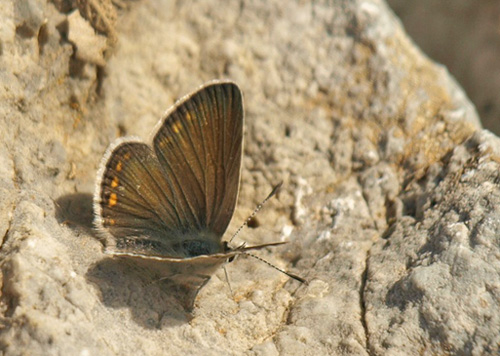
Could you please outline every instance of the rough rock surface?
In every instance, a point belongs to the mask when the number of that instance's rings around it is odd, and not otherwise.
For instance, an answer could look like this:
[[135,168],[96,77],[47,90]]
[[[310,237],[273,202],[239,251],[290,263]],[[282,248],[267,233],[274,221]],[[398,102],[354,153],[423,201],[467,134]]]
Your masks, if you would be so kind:
[[[390,10],[381,1],[287,2],[268,0],[249,2],[139,1],[120,11],[115,27],[81,9],[82,17],[100,31],[91,50],[92,36],[71,32],[69,16],[76,16],[68,1],[4,1],[0,7],[0,162],[1,310],[0,349],[6,355],[131,355],[373,355],[498,354],[500,342],[500,213],[500,140],[482,129],[472,106],[445,69],[432,63],[413,45]],[[102,246],[93,232],[91,199],[97,166],[107,145],[119,135],[132,134],[146,139],[164,110],[181,96],[213,78],[230,78],[239,84],[245,96],[246,130],[241,192],[237,211],[228,232],[228,237],[277,181],[284,180],[284,190],[258,216],[259,228],[244,231],[238,238],[253,244],[288,239],[289,245],[259,255],[310,280],[303,286],[255,260],[240,258],[227,266],[234,295],[230,293],[221,269],[201,291],[192,314],[186,313],[154,283],[145,283],[142,275],[119,264],[103,262]],[[104,55],[102,36],[107,35],[110,40]],[[105,59],[105,67],[95,66]]]

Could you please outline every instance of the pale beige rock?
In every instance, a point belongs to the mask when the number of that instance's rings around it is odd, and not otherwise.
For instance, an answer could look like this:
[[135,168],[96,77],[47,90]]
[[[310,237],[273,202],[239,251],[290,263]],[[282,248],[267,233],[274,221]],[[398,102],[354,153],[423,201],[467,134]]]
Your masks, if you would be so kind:
[[96,33],[96,32],[85,19],[82,18],[78,10],[74,10],[71,14],[68,15],[68,40],[75,45],[76,49],[75,56],[82,61],[102,66],[105,65],[104,55],[103,53],[107,46],[107,41],[105,37]]
[[[7,355],[37,354],[162,355],[346,355],[495,354],[498,350],[499,309],[498,220],[498,138],[481,130],[475,111],[443,67],[434,65],[411,43],[390,10],[380,1],[344,2],[297,2],[265,1],[249,2],[145,1],[136,3],[118,19],[118,48],[104,70],[91,63],[72,60],[74,47],[65,41],[64,16],[50,3],[32,0],[28,13],[15,10],[14,2],[2,5],[0,69],[0,96],[0,157],[2,265],[0,349]],[[192,314],[187,314],[158,286],[124,265],[104,260],[102,246],[91,230],[91,197],[97,166],[107,145],[120,134],[133,134],[145,139],[164,111],[179,97],[213,78],[230,78],[238,83],[244,94],[247,117],[241,192],[237,211],[228,232],[228,237],[278,181],[284,180],[284,190],[258,214],[259,228],[245,231],[237,239],[252,244],[287,239],[291,243],[281,249],[263,251],[259,255],[310,280],[309,285],[300,285],[256,260],[239,258],[228,266],[234,297],[230,294],[221,269],[201,291]],[[33,31],[23,31],[25,21]]]

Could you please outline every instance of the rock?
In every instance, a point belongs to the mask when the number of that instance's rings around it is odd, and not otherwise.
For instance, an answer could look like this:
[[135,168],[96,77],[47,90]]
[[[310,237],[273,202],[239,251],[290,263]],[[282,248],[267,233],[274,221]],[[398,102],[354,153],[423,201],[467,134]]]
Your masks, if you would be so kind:
[[78,11],[74,10],[68,17],[68,40],[75,45],[75,57],[82,61],[92,63],[97,65],[104,66],[105,62],[103,53],[107,45],[105,37],[97,34],[90,24],[83,19]]
[[421,1],[413,2],[402,0],[389,0],[388,3],[403,23],[407,32],[423,51],[434,60],[445,65],[461,85],[480,115],[482,126],[498,135],[500,131],[500,102],[497,93],[500,89],[500,62],[496,59],[500,56],[499,35],[497,27],[497,18],[500,11],[500,2],[488,2],[474,3],[467,0],[461,0],[450,2]]
[[[67,16],[51,3],[32,0],[29,11],[16,12],[12,3],[1,8],[0,41],[2,67],[0,93],[0,200],[2,328],[0,332],[0,348],[4,354],[88,354],[295,355],[498,354],[500,319],[498,215],[500,147],[498,138],[482,130],[475,110],[445,69],[431,62],[416,48],[386,5],[377,1],[331,3],[289,2],[285,8],[278,0],[242,3],[156,1],[137,3],[119,16],[117,50],[103,68],[90,61],[75,60],[73,47],[68,41]],[[239,205],[225,238],[229,237],[278,181],[285,181],[281,193],[258,214],[259,227],[241,232],[235,244],[290,240],[287,246],[263,251],[258,256],[309,280],[303,285],[251,258],[239,258],[227,266],[233,296],[220,269],[198,295],[193,313],[187,313],[158,285],[128,267],[105,260],[102,245],[92,229],[91,204],[96,169],[107,146],[119,135],[136,135],[146,140],[160,116],[175,100],[213,78],[231,78],[244,92],[246,117],[245,151]],[[32,37],[15,33],[16,24],[28,24]]]

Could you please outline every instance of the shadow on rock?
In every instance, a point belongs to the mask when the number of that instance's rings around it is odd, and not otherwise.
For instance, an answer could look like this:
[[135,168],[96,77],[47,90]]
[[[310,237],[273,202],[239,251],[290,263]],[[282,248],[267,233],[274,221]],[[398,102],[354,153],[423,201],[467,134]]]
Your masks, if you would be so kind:
[[409,305],[420,304],[423,296],[420,290],[414,288],[409,278],[408,277],[404,277],[392,285],[389,289],[386,298],[386,305],[391,308],[396,306],[400,311],[404,311]]
[[140,265],[133,260],[124,258],[110,257],[99,261],[89,269],[86,276],[88,281],[97,286],[101,292],[103,305],[117,309],[126,307],[130,309],[134,319],[141,326],[151,329],[175,326],[188,322],[191,318],[191,312],[198,290],[191,289],[163,278],[153,271]]
[[[89,282],[97,286],[101,293],[103,305],[117,309],[122,308],[129,308],[136,322],[146,328],[154,329],[182,324],[190,321],[195,298],[200,289],[191,286],[165,279],[165,269],[169,267],[162,264],[145,264],[129,258],[108,257],[92,265],[87,272],[86,277]],[[88,234],[100,240],[93,227],[93,198],[91,194],[81,193],[63,195],[55,201],[57,220],[74,230],[82,229]]]
[[91,194],[85,193],[78,193],[74,194],[70,194],[59,197],[55,202],[56,212],[56,217],[59,223],[67,224],[71,228],[82,228],[91,234],[93,234],[93,198]]

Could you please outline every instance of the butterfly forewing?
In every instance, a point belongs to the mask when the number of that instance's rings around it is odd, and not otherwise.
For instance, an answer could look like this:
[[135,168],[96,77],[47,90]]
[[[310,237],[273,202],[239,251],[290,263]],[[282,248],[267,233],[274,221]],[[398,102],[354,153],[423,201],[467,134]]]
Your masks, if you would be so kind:
[[234,83],[224,83],[207,86],[179,104],[168,116],[156,134],[153,141],[155,151],[167,178],[173,189],[174,201],[183,207],[182,216],[198,229],[207,230],[221,237],[228,226],[235,208],[238,192],[242,151],[243,125],[243,110],[241,93]]

